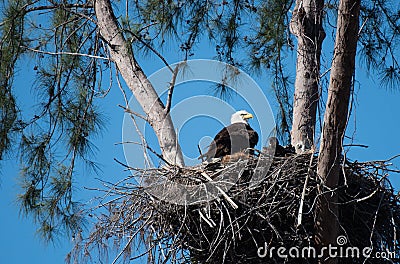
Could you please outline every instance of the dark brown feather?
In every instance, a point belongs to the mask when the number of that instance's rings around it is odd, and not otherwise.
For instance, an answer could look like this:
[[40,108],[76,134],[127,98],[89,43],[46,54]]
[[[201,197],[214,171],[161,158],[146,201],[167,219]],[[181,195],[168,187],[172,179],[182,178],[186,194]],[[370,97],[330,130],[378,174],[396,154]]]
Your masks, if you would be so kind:
[[248,148],[254,148],[258,141],[258,136],[257,132],[252,129],[248,124],[240,123],[235,123],[224,128],[217,134],[212,142],[209,147],[208,152],[204,154],[199,158],[206,157],[207,162],[214,158],[219,158],[239,152],[240,152]]

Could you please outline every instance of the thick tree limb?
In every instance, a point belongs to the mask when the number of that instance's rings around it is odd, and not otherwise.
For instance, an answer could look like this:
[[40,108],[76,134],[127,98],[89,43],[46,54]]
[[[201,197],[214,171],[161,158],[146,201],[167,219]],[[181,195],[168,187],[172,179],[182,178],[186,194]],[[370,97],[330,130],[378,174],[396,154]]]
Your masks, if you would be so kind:
[[322,26],[324,0],[297,0],[290,25],[291,32],[296,36],[298,41],[296,70],[295,91],[293,101],[293,121],[291,135],[291,144],[296,148],[296,153],[301,154],[311,149],[314,144],[314,133],[316,121],[316,113],[319,97],[320,55],[321,57],[322,42],[325,37],[325,33]]
[[[317,169],[317,173],[328,190],[335,189],[338,185],[339,181],[340,165],[342,161],[343,139],[347,123],[350,96],[353,76],[355,68],[355,61],[359,23],[360,0],[341,0],[339,4],[337,29],[328,95],[324,120]],[[316,235],[316,243],[321,247],[332,245],[336,245],[336,240],[339,233],[337,195],[334,191],[320,196],[317,212]],[[337,263],[337,259],[329,259],[327,260],[320,260],[320,263]],[[324,191],[320,189],[321,194]]]
[[111,57],[121,74],[130,90],[131,90],[147,116],[149,123],[153,128],[158,139],[159,143],[164,159],[170,163],[182,166],[184,165],[183,155],[177,142],[177,138],[171,118],[167,112],[166,114],[165,108],[154,88],[141,68],[135,58],[130,44],[126,41],[120,29],[109,0],[94,0],[95,12],[100,33],[109,47]]

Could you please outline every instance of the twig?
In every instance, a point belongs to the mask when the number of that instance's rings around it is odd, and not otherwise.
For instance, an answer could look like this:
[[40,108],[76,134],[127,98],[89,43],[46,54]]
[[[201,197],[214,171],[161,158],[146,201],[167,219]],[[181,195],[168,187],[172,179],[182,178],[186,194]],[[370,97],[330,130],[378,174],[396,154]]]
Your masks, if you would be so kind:
[[125,31],[126,31],[134,36],[134,37],[131,42],[134,42],[132,41],[137,40],[144,45],[149,49],[158,57],[159,57],[172,73],[174,71],[164,57],[155,49],[149,44],[147,42],[143,41],[141,37],[137,36],[137,34],[136,34],[130,30],[125,29]]
[[327,69],[324,73],[321,74],[319,78],[321,79],[322,78],[331,71],[331,68]]
[[176,81],[176,77],[177,77],[180,65],[181,64],[177,64],[174,70],[173,69],[173,73],[171,81],[169,87],[168,95],[166,104],[165,109],[166,114],[169,114],[171,108],[172,102],[172,97],[175,86]]
[[369,146],[368,145],[358,144],[344,144],[343,147],[348,147],[353,146],[365,148],[369,148]]
[[122,105],[118,104],[119,107],[123,109],[124,109],[124,111],[128,113],[136,116],[142,119],[147,122],[148,122],[148,118],[138,113],[133,111],[129,108]]
[[212,228],[213,228],[217,225],[215,223],[211,222],[212,220],[211,221],[204,216],[201,211],[202,210],[198,210],[200,217],[201,218]]
[[[215,187],[227,201],[232,207],[232,208],[237,209],[238,207],[234,201],[218,186],[216,185]],[[206,172],[202,172],[201,175],[206,178],[209,182],[213,182],[213,180]]]
[[307,188],[308,183],[310,175],[312,172],[311,167],[313,162],[314,154],[313,156],[314,151],[313,149],[311,156],[307,173],[303,188],[301,197],[300,202],[298,214],[297,220],[298,218],[297,227],[299,227],[302,223],[302,216],[304,203],[305,195]]
[[115,158],[114,157],[114,161],[121,165],[122,166],[128,169],[129,170],[133,170],[135,169],[126,164],[122,162]]
[[66,9],[80,8],[85,9],[92,9],[94,5],[90,4],[54,4],[56,5],[41,6],[33,7],[25,10],[26,13],[31,12],[38,11],[55,9],[59,8]]
[[[165,157],[161,156],[163,155],[156,152],[156,151],[147,144],[145,144],[144,147],[150,151],[159,158],[167,164],[168,166],[173,167],[173,165],[163,158]],[[118,144],[129,143],[143,146],[143,144],[138,142],[129,141],[125,141],[127,142],[117,143]]]
[[204,158],[199,144],[197,146],[199,153],[200,156],[199,157],[201,158],[202,162],[204,162]]
[[369,18],[368,16],[364,21],[360,27],[358,32],[358,36],[360,36],[361,33]]
[[27,47],[23,46],[20,47],[23,48],[33,52],[50,55],[56,56],[61,55],[66,55],[79,56],[92,58],[96,59],[100,59],[104,60],[111,61],[111,59],[106,57],[99,56],[87,54],[70,52],[54,52],[44,51]]
[[367,196],[362,198],[357,199],[356,202],[360,202],[371,198],[373,196],[378,192],[378,189],[375,189],[374,192],[373,192]]

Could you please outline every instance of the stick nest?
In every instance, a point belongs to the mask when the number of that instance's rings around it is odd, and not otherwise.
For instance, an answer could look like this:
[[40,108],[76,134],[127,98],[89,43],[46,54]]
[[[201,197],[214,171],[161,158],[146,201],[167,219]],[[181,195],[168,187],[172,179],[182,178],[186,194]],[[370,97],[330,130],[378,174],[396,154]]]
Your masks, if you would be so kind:
[[[114,258],[115,263],[121,259],[127,261],[146,256],[149,263],[316,263],[316,258],[279,258],[276,254],[262,258],[257,253],[258,248],[266,246],[277,248],[281,246],[302,248],[314,246],[315,216],[318,198],[322,192],[335,192],[338,196],[340,232],[347,240],[346,246],[354,246],[359,248],[372,247],[374,251],[393,252],[398,256],[400,252],[399,244],[400,216],[399,196],[395,192],[387,178],[390,171],[388,161],[360,162],[352,162],[345,160],[342,165],[339,187],[333,190],[326,189],[316,174],[316,156],[307,154],[274,158],[271,166],[265,169],[265,176],[259,184],[251,186],[247,181],[254,172],[257,160],[250,161],[235,174],[240,176],[239,181],[223,195],[211,201],[192,205],[180,205],[161,200],[148,193],[145,188],[132,183],[132,178],[107,186],[100,209],[104,211],[97,216],[95,228],[87,239],[77,239],[75,250],[71,253],[75,258],[89,255],[94,247],[104,253],[111,240],[120,253]],[[139,176],[143,178],[166,177],[184,184],[191,185],[207,182],[202,175],[215,175],[234,168],[241,160],[224,166],[218,163],[186,168],[132,169],[134,176]],[[371,259],[361,258],[341,258],[339,263],[396,263],[397,259]],[[105,196],[109,201],[104,202]]]

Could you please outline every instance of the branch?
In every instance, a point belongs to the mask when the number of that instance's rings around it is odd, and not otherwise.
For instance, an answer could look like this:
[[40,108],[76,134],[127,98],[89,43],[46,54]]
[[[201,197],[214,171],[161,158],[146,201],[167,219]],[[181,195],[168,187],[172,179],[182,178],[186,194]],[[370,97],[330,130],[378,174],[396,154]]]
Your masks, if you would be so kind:
[[128,113],[138,117],[142,119],[147,122],[149,122],[148,118],[147,117],[140,114],[131,110],[130,108],[123,106],[119,104],[118,105],[119,107],[123,109],[124,109],[124,111]]
[[26,13],[35,11],[48,10],[60,8],[68,9],[77,8],[92,9],[94,6],[91,4],[87,3],[85,4],[60,4],[44,6],[39,6],[30,8],[25,10]]
[[197,146],[199,153],[199,157],[201,157],[203,163],[203,160],[204,162],[203,154],[201,150],[199,143]]
[[[147,149],[163,161],[164,161],[168,166],[173,167],[173,165],[165,159],[162,155],[158,153],[152,148],[147,144],[145,144],[144,147]],[[142,143],[130,141],[126,141],[126,142],[117,143],[120,144],[129,143],[143,146],[143,145]],[[119,163],[118,160],[117,162]]]
[[169,89],[168,96],[165,108],[165,113],[168,114],[169,114],[172,103],[172,97],[175,86],[177,74],[178,74],[180,64],[178,64],[173,71],[172,79],[170,83]]
[[[237,209],[238,207],[234,201],[228,196],[226,192],[221,189],[218,185],[213,186],[218,190],[225,199],[232,207],[233,209]],[[205,172],[201,172],[201,175],[205,178],[210,182],[213,182],[213,179]]]
[[358,144],[344,144],[343,147],[352,147],[353,146],[365,148],[369,148],[369,146],[368,145]]
[[310,177],[312,172],[313,174],[312,167],[314,157],[315,147],[313,147],[313,151],[312,151],[308,168],[308,170],[306,178],[304,184],[300,201],[299,209],[298,214],[298,218],[297,227],[299,227],[302,223],[303,207],[304,205],[305,195]]
[[[125,29],[125,30],[136,38],[132,39],[131,43],[135,40],[139,41],[141,43],[149,49],[158,57],[161,59],[171,72],[175,72],[174,71],[170,66],[169,64],[163,56],[155,49],[149,44],[148,43],[144,41],[136,34],[130,30]],[[146,27],[152,26],[154,24],[151,24]],[[143,30],[142,28],[139,32],[142,30]]]
[[145,113],[158,139],[163,156],[170,164],[176,164],[180,166],[184,166],[184,161],[182,152],[177,143],[177,137],[170,115],[165,116],[165,107],[156,91],[137,61],[134,56],[134,51],[125,38],[120,27],[117,19],[113,11],[111,0],[95,0],[94,4],[97,21],[98,29],[102,38],[109,48],[110,57],[117,67],[126,83],[127,87],[130,89]]
[[120,258],[122,254],[124,254],[126,249],[131,246],[131,243],[135,237],[135,235],[132,235],[129,240],[126,244],[125,246],[119,253],[115,258],[112,263],[113,264],[115,264],[119,258]]
[[135,169],[124,163],[115,158],[114,157],[114,161],[118,163],[120,165],[124,167],[128,170],[135,170]]
[[93,55],[85,54],[81,53],[65,52],[54,52],[44,51],[36,49],[30,48],[31,47],[20,46],[20,48],[23,48],[33,52],[50,55],[56,56],[59,55],[66,55],[79,56],[92,58],[96,59],[100,59],[110,61],[112,60],[110,58]]

